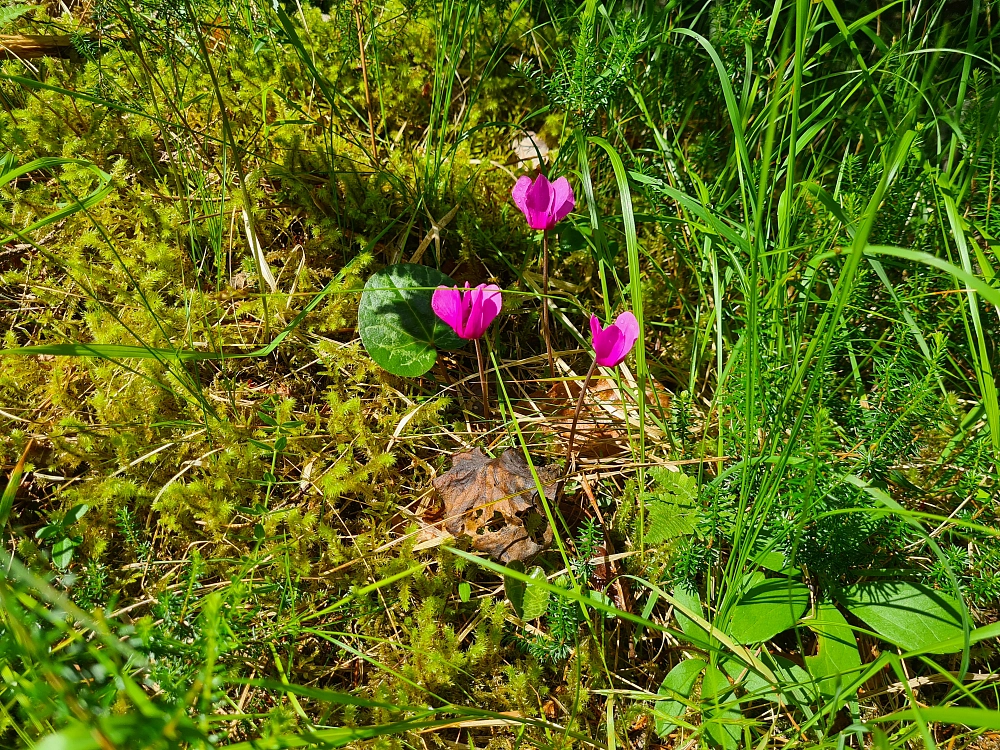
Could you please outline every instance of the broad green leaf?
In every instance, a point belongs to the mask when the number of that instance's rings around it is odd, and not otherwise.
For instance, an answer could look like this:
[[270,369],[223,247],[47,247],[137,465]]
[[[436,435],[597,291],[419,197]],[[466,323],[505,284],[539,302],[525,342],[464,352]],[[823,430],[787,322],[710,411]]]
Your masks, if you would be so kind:
[[805,656],[805,663],[824,697],[830,698],[836,695],[841,685],[852,680],[862,663],[858,650],[854,632],[836,606],[827,603],[818,605],[815,618],[804,622],[818,636],[818,649],[815,656]]
[[708,664],[702,684],[701,695],[703,717],[702,726],[709,744],[729,750],[736,750],[739,746],[742,732],[738,723],[741,717],[738,701],[734,694],[733,687],[724,673],[714,666]]
[[808,588],[799,582],[784,578],[773,578],[764,580],[750,587],[733,609],[726,627],[726,632],[737,642],[743,644],[763,642],[792,627],[808,606],[810,598]]
[[75,549],[78,547],[82,540],[78,537],[70,537],[66,536],[59,539],[54,545],[52,549],[52,560],[58,567],[63,568],[68,567],[73,557]]
[[884,639],[906,650],[926,649],[931,653],[944,653],[958,651],[940,643],[949,639],[961,637],[963,632],[961,606],[950,596],[921,584],[899,581],[871,581],[844,588],[839,592],[838,598],[850,612],[863,621]]
[[[530,620],[538,618],[546,612],[549,600],[549,592],[545,589],[528,582],[524,593],[523,604],[523,619]],[[546,577],[544,571],[541,567],[535,566],[528,574],[531,579],[545,581]]]
[[753,563],[773,572],[788,576],[794,577],[798,575],[798,571],[791,565],[785,555],[781,552],[771,549],[759,553],[753,560]]
[[[965,640],[963,635],[959,635],[930,645],[926,652],[929,653],[953,653],[961,651],[964,647]],[[970,644],[974,644],[984,640],[1000,637],[1000,622],[996,622],[972,630],[969,637]]]
[[382,367],[393,374],[405,377],[416,377],[428,372],[435,362],[438,348],[455,350],[465,343],[431,309],[431,299],[434,289],[440,286],[455,286],[455,282],[449,277],[430,267],[412,264],[397,264],[372,275],[366,283],[358,313],[358,328],[363,343],[370,356]]
[[677,725],[676,720],[683,717],[687,709],[686,699],[690,698],[695,682],[707,663],[699,659],[688,659],[679,663],[666,675],[659,688],[657,694],[668,698],[655,701],[653,706],[654,728],[657,735],[664,739]]
[[470,601],[471,595],[471,586],[468,582],[464,581],[459,584],[458,589],[459,597],[462,602],[466,602]]
[[777,680],[776,684],[771,683],[757,672],[751,669],[744,663],[734,658],[727,658],[721,666],[734,682],[740,684],[751,700],[764,699],[774,703],[781,702],[787,705],[808,706],[814,704],[814,696],[810,688],[812,680],[807,672],[791,660],[764,651],[761,655],[761,661],[769,667]]
[[[527,573],[529,581],[520,580],[508,575],[504,575],[504,582],[505,592],[519,618],[526,620],[531,620],[542,616],[547,610],[549,598],[549,591],[540,586],[532,585],[531,581],[539,581],[544,583],[547,581],[543,568],[536,566]],[[519,561],[512,561],[509,566],[513,570],[524,574],[524,565]]]
[[90,506],[86,504],[79,504],[72,507],[65,515],[62,521],[63,527],[68,526],[77,522],[88,512]]
[[[710,639],[706,631],[675,608],[674,612],[678,625],[691,644],[703,648],[708,648]],[[704,612],[697,592],[682,584],[675,587],[673,597],[682,605],[704,619]]]

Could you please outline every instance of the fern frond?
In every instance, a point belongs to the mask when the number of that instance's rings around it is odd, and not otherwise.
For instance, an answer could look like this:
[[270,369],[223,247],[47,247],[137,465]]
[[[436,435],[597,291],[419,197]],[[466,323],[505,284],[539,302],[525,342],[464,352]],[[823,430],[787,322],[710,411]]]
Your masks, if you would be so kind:
[[693,533],[699,517],[698,492],[697,480],[681,472],[674,472],[659,470],[654,475],[655,491],[646,495],[648,525],[645,531],[645,539],[648,544],[657,544]]

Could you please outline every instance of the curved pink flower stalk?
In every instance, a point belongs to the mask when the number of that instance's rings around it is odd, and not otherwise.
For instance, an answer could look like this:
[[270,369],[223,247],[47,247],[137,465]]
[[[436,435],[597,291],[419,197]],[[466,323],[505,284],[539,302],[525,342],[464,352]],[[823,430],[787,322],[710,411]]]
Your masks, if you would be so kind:
[[620,314],[613,323],[603,329],[598,318],[592,315],[590,319],[590,324],[595,357],[586,377],[578,399],[570,432],[568,454],[569,461],[573,462],[573,449],[577,424],[591,379],[598,366],[615,367],[623,362],[638,340],[640,331],[638,321],[632,312],[627,311]]
[[571,212],[575,205],[575,200],[573,191],[566,177],[561,177],[550,183],[544,174],[539,174],[533,181],[527,174],[519,178],[512,189],[512,196],[515,204],[525,216],[528,224],[532,229],[541,230],[551,229]]
[[500,288],[496,285],[481,284],[471,290],[467,281],[464,290],[456,288],[438,287],[432,295],[432,308],[436,315],[453,329],[459,337],[468,340],[480,339],[501,309],[502,297]]
[[435,314],[455,331],[460,338],[474,341],[477,357],[482,393],[484,418],[490,419],[488,385],[479,340],[500,311],[502,304],[502,294],[499,286],[481,284],[471,290],[467,281],[463,291],[457,288],[437,287],[432,296],[431,305]]
[[512,189],[512,196],[516,206],[521,210],[531,228],[543,231],[542,272],[542,326],[551,378],[555,375],[554,360],[549,323],[548,280],[548,231],[568,215],[575,205],[575,200],[573,191],[566,177],[561,177],[551,183],[543,174],[539,174],[533,181],[527,174],[519,178]]

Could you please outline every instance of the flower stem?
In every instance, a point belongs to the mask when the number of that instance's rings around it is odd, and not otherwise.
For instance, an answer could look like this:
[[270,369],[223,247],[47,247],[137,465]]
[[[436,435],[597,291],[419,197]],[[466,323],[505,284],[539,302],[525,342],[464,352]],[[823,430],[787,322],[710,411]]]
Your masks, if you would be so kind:
[[549,311],[548,292],[549,288],[548,247],[548,230],[543,230],[543,237],[542,264],[542,317],[543,337],[545,342],[550,373],[550,379],[555,377],[554,359],[551,341],[551,334],[549,318]]
[[479,339],[474,340],[478,364],[482,397],[483,415],[486,420],[491,419],[491,414],[489,404],[489,399],[488,382],[486,378],[483,358]]
[[592,378],[597,368],[597,361],[595,357],[585,378],[575,409],[569,439],[568,443],[567,464],[567,470],[569,470],[574,461],[573,451],[578,420],[583,406],[584,400]]

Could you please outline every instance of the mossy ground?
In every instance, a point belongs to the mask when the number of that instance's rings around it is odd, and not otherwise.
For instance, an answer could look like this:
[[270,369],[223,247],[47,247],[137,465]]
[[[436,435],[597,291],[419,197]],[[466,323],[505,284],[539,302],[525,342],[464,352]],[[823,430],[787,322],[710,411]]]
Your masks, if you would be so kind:
[[[70,160],[0,186],[0,232],[19,234],[0,250],[0,314],[4,348],[74,343],[225,352],[224,360],[47,355],[0,358],[0,464],[12,468],[25,453],[28,474],[13,503],[11,550],[31,569],[150,658],[140,679],[157,702],[190,710],[220,740],[278,737],[319,727],[386,725],[429,705],[455,704],[554,722],[546,726],[475,725],[356,739],[386,746],[561,746],[591,739],[654,746],[648,703],[627,691],[654,692],[682,650],[677,641],[615,619],[593,622],[557,598],[534,631],[518,622],[498,577],[440,549],[414,551],[418,515],[451,454],[474,444],[519,446],[512,408],[536,460],[560,464],[565,445],[558,432],[542,429],[549,391],[535,294],[539,245],[508,198],[520,165],[509,144],[533,129],[577,187],[578,215],[553,238],[555,288],[565,299],[555,341],[577,372],[587,371],[584,311],[622,310],[641,288],[651,372],[671,393],[644,456],[620,454],[593,488],[627,572],[666,586],[721,587],[734,546],[773,543],[803,565],[817,591],[881,570],[945,588],[956,571],[978,624],[994,618],[1000,589],[1000,547],[990,535],[943,531],[944,557],[932,558],[907,520],[880,514],[872,494],[842,480],[855,473],[913,510],[995,526],[997,475],[983,361],[996,367],[996,311],[981,297],[969,306],[953,277],[914,262],[863,265],[822,360],[797,382],[795,367],[839,279],[821,259],[845,253],[885,170],[879,151],[900,122],[919,131],[872,227],[871,244],[911,247],[958,263],[945,208],[954,161],[939,170],[938,132],[954,124],[971,175],[956,198],[962,224],[975,227],[974,273],[989,280],[1000,219],[995,187],[1000,145],[988,120],[997,100],[995,73],[975,61],[959,123],[935,119],[888,73],[823,128],[798,123],[809,139],[799,169],[816,184],[784,204],[777,184],[764,230],[779,238],[760,261],[761,314],[750,320],[746,250],[726,233],[748,216],[753,197],[739,186],[763,179],[764,133],[755,133],[753,175],[739,172],[723,88],[700,47],[667,31],[691,23],[713,41],[738,93],[768,77],[746,67],[748,51],[777,57],[766,11],[746,2],[714,3],[711,11],[620,8],[581,21],[565,3],[334,3],[330,8],[262,3],[122,3],[106,0],[64,13],[41,6],[15,23],[18,33],[74,33],[80,59],[0,62],[0,144],[20,166],[42,157],[87,161],[109,175],[110,193],[51,224],[45,218],[103,187],[98,173]],[[471,349],[451,354],[422,379],[397,379],[370,361],[355,332],[359,291],[369,271],[412,258],[441,219],[458,208],[421,260],[472,284],[493,278],[511,292],[489,338],[507,386],[506,420],[485,427],[478,418]],[[84,715],[126,716],[133,698],[99,677],[90,659],[55,649],[63,668],[84,673],[80,702],[0,714],[2,742],[27,742]],[[647,550],[641,542],[644,502],[673,490],[637,465],[677,460],[701,487],[701,512],[682,537]],[[577,147],[594,133],[612,140],[631,172],[643,277],[632,280],[616,175],[593,146],[582,162]],[[887,53],[898,77],[948,101],[962,65],[948,58],[945,73]],[[836,742],[838,719],[807,740],[792,718],[748,709],[746,730],[801,742]],[[62,535],[79,541],[65,566],[37,531],[82,504],[89,510]],[[740,537],[740,521],[754,492],[771,508],[752,542]],[[589,575],[578,527],[590,504],[575,485],[580,513],[565,536],[577,570]],[[973,36],[984,51],[995,46],[996,8],[988,2]],[[670,608],[647,594],[632,610],[669,624]],[[240,357],[272,342],[310,302],[317,302],[268,356]],[[896,15],[886,12],[880,40],[906,51]],[[996,670],[995,645],[986,640],[972,654],[977,670]],[[359,705],[342,705],[288,685],[352,693]],[[930,22],[943,35],[964,15],[946,5]],[[39,611],[21,600],[24,618],[55,645]],[[716,219],[699,213],[664,187],[698,196]],[[253,258],[254,235],[276,283],[271,289]],[[358,13],[366,27],[366,93],[357,38]],[[853,72],[854,54],[838,46],[829,64]],[[865,704],[866,717],[904,705],[884,697]],[[781,454],[782,472],[768,473],[751,457]],[[377,152],[366,129],[371,106]],[[828,211],[831,190],[844,215]]]

